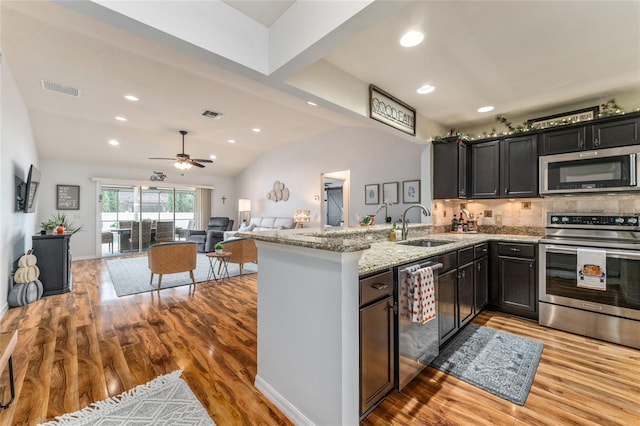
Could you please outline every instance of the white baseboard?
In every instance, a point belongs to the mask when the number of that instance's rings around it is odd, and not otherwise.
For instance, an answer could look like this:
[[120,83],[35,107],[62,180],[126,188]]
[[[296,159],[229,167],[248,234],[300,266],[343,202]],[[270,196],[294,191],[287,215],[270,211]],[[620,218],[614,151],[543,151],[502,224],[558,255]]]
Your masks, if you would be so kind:
[[312,426],[315,424],[310,420],[292,404],[272,387],[258,375],[256,375],[254,385],[260,392],[264,395],[292,421],[295,425],[307,425]]

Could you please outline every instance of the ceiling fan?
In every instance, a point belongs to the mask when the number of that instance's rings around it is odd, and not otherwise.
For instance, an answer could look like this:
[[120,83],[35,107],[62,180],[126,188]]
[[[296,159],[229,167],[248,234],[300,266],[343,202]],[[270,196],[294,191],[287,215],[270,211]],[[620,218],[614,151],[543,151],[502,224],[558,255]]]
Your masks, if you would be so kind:
[[185,170],[189,169],[193,166],[201,168],[205,167],[202,163],[213,163],[213,161],[209,159],[191,159],[189,154],[184,153],[184,137],[188,132],[184,130],[180,130],[179,132],[182,136],[182,153],[178,153],[175,158],[163,158],[153,157],[148,159],[163,160],[171,160],[175,161],[174,166],[181,170]]

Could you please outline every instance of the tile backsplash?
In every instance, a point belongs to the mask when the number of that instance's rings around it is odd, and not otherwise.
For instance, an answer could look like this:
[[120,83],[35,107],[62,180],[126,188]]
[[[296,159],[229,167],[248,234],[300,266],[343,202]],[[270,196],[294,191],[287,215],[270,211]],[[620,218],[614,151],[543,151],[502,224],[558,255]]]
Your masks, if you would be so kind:
[[603,194],[601,195],[577,196],[557,196],[541,198],[512,199],[466,200],[436,200],[432,202],[432,224],[437,225],[446,225],[450,224],[454,214],[459,215],[461,208],[465,208],[476,217],[478,217],[478,225],[502,226],[545,227],[547,212],[561,213],[566,212],[617,214],[618,213],[640,213],[640,195],[619,194],[613,195]]

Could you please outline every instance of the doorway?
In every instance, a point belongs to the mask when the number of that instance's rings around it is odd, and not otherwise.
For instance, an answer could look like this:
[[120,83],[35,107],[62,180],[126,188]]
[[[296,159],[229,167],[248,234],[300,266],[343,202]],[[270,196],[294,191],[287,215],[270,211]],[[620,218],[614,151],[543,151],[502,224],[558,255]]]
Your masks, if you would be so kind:
[[336,227],[349,226],[349,210],[350,188],[350,170],[342,170],[344,171],[329,172],[321,174],[321,189],[323,196],[323,202],[321,202],[321,227]]

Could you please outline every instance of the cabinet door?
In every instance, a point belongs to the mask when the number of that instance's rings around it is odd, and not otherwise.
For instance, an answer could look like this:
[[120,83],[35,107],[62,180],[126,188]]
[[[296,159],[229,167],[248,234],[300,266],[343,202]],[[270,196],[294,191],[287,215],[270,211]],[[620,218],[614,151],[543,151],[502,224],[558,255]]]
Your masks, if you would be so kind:
[[540,155],[545,155],[561,153],[573,152],[585,149],[586,133],[586,126],[559,130],[546,131],[542,133]]
[[395,379],[394,374],[395,354],[394,349],[393,298],[389,297],[360,310],[360,414],[364,413],[386,395],[393,388]]
[[471,198],[498,198],[499,186],[499,140],[472,145],[472,163],[471,168],[472,170],[471,187],[472,185]]
[[438,315],[440,346],[458,331],[457,317],[457,269],[454,269],[438,276]]
[[479,313],[488,303],[488,281],[489,279],[488,256],[484,256],[474,261],[474,298],[475,314]]
[[437,143],[433,144],[433,175],[434,199],[466,198],[468,189],[467,187],[468,177],[468,146],[464,141],[456,139],[447,143]]
[[521,197],[536,197],[538,194],[538,158],[537,135],[526,136],[506,139],[500,142],[500,163],[501,177],[500,181],[501,185],[500,197],[506,198]]
[[639,132],[640,118],[621,120],[593,125],[592,140],[592,145],[593,149],[597,149],[632,145],[640,143],[640,136]]
[[535,274],[535,259],[530,259],[499,256],[499,303],[505,312],[537,319],[537,296]]
[[461,327],[471,320],[474,315],[474,263],[472,262],[458,268],[458,281],[457,285],[458,293],[458,312],[459,318],[458,327]]

